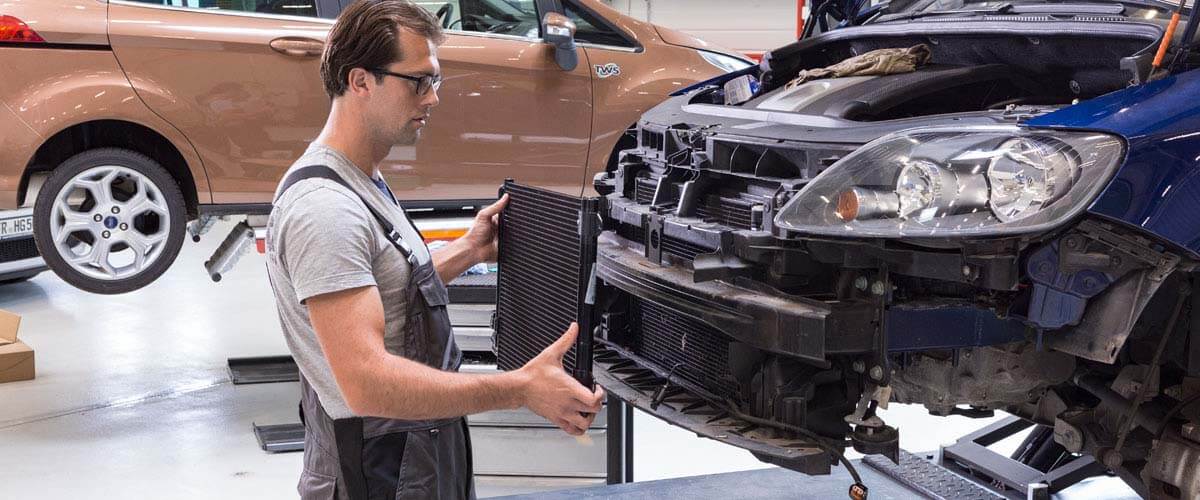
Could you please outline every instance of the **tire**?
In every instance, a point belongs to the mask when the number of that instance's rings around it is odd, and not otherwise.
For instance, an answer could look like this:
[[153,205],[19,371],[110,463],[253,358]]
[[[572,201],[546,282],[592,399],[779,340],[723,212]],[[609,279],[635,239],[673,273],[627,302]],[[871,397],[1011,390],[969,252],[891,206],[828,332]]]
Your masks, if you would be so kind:
[[143,154],[119,148],[102,148],[82,152],[66,160],[53,171],[38,193],[34,210],[34,234],[38,249],[49,268],[63,280],[80,289],[97,294],[119,294],[137,290],[151,283],[168,269],[177,256],[182,244],[187,216],[184,198],[176,181],[161,165]]

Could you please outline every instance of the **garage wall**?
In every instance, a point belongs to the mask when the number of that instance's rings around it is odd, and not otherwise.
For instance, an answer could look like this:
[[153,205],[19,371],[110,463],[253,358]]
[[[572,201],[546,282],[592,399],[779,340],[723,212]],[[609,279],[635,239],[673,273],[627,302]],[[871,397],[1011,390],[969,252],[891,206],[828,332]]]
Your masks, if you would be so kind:
[[604,0],[609,5],[633,17],[678,30],[726,47],[747,52],[760,52],[782,46],[795,40],[796,22],[796,0],[750,0],[735,2],[724,0]]

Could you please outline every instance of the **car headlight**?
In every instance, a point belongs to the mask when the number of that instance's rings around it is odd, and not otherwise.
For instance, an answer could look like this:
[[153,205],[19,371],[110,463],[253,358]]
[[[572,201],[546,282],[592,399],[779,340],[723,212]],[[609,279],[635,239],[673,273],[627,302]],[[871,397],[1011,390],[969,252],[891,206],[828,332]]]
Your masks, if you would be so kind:
[[753,63],[742,59],[724,54],[702,50],[698,50],[699,55],[712,65],[726,73],[738,71],[754,65]]
[[1017,127],[981,127],[964,129],[933,128],[904,131],[875,140],[826,169],[783,206],[774,220],[777,227],[818,235],[889,237],[932,237],[1015,234],[1043,231],[1079,213],[1094,199],[1123,159],[1124,143],[1119,137],[1104,133],[1022,129]]

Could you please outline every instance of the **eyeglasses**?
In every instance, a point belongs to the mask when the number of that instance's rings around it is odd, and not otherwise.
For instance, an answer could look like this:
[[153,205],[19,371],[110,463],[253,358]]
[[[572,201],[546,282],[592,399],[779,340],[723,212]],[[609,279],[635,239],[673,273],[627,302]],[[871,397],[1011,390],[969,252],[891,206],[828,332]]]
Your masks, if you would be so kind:
[[418,96],[425,96],[430,90],[437,91],[440,87],[442,80],[441,75],[430,75],[412,76],[393,72],[380,68],[376,68],[368,71],[377,75],[393,76],[414,82],[416,82],[416,87],[415,91]]

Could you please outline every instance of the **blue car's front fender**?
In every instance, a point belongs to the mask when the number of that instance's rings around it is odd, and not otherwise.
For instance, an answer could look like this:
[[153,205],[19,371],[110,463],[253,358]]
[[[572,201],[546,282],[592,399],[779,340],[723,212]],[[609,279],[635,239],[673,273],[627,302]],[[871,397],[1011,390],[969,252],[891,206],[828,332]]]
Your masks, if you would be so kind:
[[1032,127],[1096,130],[1118,134],[1126,139],[1129,149],[1124,163],[1102,193],[1089,208],[1089,212],[1139,228],[1190,251],[1194,257],[1200,257],[1200,69],[1108,94],[1028,121],[1026,125]]

